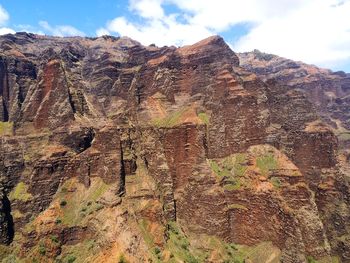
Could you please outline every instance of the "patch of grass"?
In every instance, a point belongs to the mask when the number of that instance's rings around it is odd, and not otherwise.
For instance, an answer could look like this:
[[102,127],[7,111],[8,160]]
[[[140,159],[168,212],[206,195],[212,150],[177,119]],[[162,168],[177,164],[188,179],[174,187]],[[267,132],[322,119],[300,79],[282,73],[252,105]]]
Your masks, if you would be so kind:
[[3,258],[4,258],[8,255],[9,255],[11,251],[10,247],[9,247],[5,245],[0,245],[0,259]]
[[173,255],[174,262],[178,262],[179,260],[183,262],[189,262],[193,263],[197,262],[201,262],[198,258],[194,256],[190,249],[190,243],[187,238],[178,226],[175,221],[172,221],[168,223],[168,236],[169,238],[166,246]]
[[280,179],[276,177],[272,177],[270,180],[272,184],[275,188],[280,188],[281,187],[281,183]]
[[128,263],[128,262],[123,254],[121,254],[118,260],[118,263]]
[[214,250],[215,256],[211,259],[215,262],[219,261],[220,262],[226,262],[233,263],[237,262],[242,263],[244,262],[244,257],[242,257],[238,256],[238,250],[236,245],[232,243],[227,243],[214,236],[208,236],[207,239],[209,242],[208,246],[209,250],[213,252]]
[[247,207],[243,206],[245,205],[237,204],[230,204],[228,207],[229,210],[233,209],[248,210]]
[[180,124],[181,117],[188,111],[188,108],[186,107],[182,109],[174,112],[163,118],[158,118],[153,120],[152,123],[154,126],[159,127],[174,127],[179,124]]
[[243,176],[247,169],[247,166],[245,165],[246,159],[246,154],[239,153],[235,155],[235,159],[233,168],[234,170],[234,175]]
[[228,181],[228,183],[224,185],[224,189],[230,191],[232,191],[240,189],[241,185],[240,181]]
[[240,177],[243,177],[247,169],[246,160],[246,154],[240,153],[232,155],[217,161],[215,160],[209,160],[209,164],[212,170],[220,179],[224,181],[224,188],[230,191],[239,189],[242,185]]
[[108,190],[109,186],[109,185],[103,182],[103,180],[102,180],[95,185],[96,186],[91,186],[89,190],[89,194],[86,199],[88,200],[95,201],[99,198]]
[[211,260],[210,262],[228,262],[233,263],[256,262],[280,262],[281,251],[270,242],[263,242],[258,244],[254,246],[249,246],[241,245],[233,243],[227,243],[220,239],[214,236],[203,236],[203,244],[206,250],[210,252],[209,256]]
[[23,217],[24,215],[24,214],[20,212],[22,211],[20,211],[16,209],[17,210],[13,210],[11,213],[14,219],[18,219]]
[[263,175],[267,176],[271,170],[279,168],[278,167],[278,162],[275,157],[272,153],[269,153],[262,156],[257,157],[256,162],[256,164],[262,174]]
[[210,117],[204,112],[200,112],[198,115],[199,118],[202,122],[208,126],[209,125]]
[[308,263],[317,263],[317,261],[311,256],[307,256],[307,258],[306,258]]
[[1,262],[4,263],[19,263],[20,261],[15,255],[11,254],[8,254],[3,257]]
[[338,139],[341,141],[346,141],[350,140],[350,132],[348,133],[341,133],[338,135]]
[[219,165],[215,160],[209,160],[209,163],[212,170],[215,174],[221,177],[223,176],[223,174]]
[[43,243],[40,243],[38,249],[39,254],[41,255],[45,255],[46,253],[46,248]]
[[149,224],[147,220],[143,219],[142,219],[138,221],[139,228],[141,231],[141,232],[143,239],[148,247],[154,260],[157,262],[159,262],[159,257],[161,255],[156,253],[159,248],[155,246],[154,242],[154,238],[149,230]]
[[13,131],[13,123],[11,122],[0,122],[0,136],[5,135],[12,135]]
[[68,255],[66,258],[66,262],[68,263],[72,263],[75,262],[76,258],[74,255]]
[[9,198],[12,202],[14,200],[27,201],[31,200],[33,198],[32,194],[28,193],[28,189],[29,187],[23,182],[19,182],[14,189],[10,192],[9,197]]
[[325,257],[321,259],[318,260],[319,263],[339,263],[341,262],[339,258],[337,256],[327,257],[329,256]]
[[59,243],[58,237],[54,235],[53,234],[50,238],[52,242],[57,243]]
[[60,255],[56,258],[56,262],[68,263],[69,261],[70,263],[77,262],[95,262],[93,259],[99,250],[98,246],[95,245],[95,241],[91,239],[86,239],[79,243],[74,245],[68,245],[62,246],[62,251]]
[[[110,186],[103,182],[103,180],[97,177],[91,184],[89,188],[87,188],[78,182],[70,180],[66,181],[62,186],[61,189],[68,189],[65,191],[58,191],[56,197],[59,201],[60,206],[62,213],[61,219],[63,224],[71,226],[85,224],[87,216],[92,214],[100,210],[105,207],[97,202],[100,197],[108,190]],[[68,190],[72,188],[76,188],[78,190],[72,191]]]
[[231,175],[235,177],[237,176],[239,177],[243,176],[246,170],[247,170],[246,161],[246,154],[240,153],[239,153],[227,157],[217,162],[217,161],[213,160],[209,160],[209,162],[210,166],[214,173],[221,177],[227,176]]

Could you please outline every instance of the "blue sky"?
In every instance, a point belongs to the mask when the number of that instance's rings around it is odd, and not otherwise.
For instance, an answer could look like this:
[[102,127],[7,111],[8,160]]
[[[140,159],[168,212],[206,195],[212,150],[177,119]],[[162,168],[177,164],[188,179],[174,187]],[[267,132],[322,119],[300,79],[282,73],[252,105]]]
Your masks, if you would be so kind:
[[74,27],[83,32],[89,36],[95,36],[96,32],[96,29],[102,26],[109,20],[111,20],[117,16],[122,15],[128,12],[128,1],[102,0],[87,0],[83,1],[67,0],[37,0],[33,1],[27,0],[6,0],[0,2],[2,6],[10,15],[9,26],[17,31],[29,26],[38,31],[43,30],[38,23],[41,21],[46,21],[51,25],[69,25]]
[[95,36],[106,34],[128,36],[146,45],[153,43],[159,46],[166,45],[175,45],[179,46],[193,43],[214,34],[220,34],[235,51],[250,51],[255,49],[323,67],[350,72],[350,15],[350,0],[344,0],[196,0],[48,0],[0,0],[0,34],[22,31],[51,35],[66,36],[72,35]]

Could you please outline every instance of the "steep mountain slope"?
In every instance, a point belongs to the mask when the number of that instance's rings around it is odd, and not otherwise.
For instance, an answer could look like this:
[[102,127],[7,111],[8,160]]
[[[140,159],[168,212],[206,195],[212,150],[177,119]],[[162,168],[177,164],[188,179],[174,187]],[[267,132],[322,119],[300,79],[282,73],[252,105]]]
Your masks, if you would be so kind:
[[335,72],[325,69],[321,69],[311,65],[282,58],[274,55],[268,54],[256,50],[252,52],[238,54],[240,61],[240,65],[246,69],[257,74],[262,80],[267,81],[272,80],[276,81],[281,85],[285,85],[292,88],[300,90],[305,94],[308,99],[315,107],[318,113],[326,123],[330,125],[338,136],[341,147],[350,148],[350,75],[343,72]]
[[127,38],[57,38],[19,33],[0,37],[1,62],[0,81],[1,108],[0,221],[0,255],[5,261],[44,262],[305,262],[317,259],[321,262],[350,262],[350,206],[347,162],[338,156],[339,141],[330,128],[323,123],[303,92],[272,82],[266,83],[252,73],[239,66],[239,59],[220,37],[215,36],[182,48],[145,46]]

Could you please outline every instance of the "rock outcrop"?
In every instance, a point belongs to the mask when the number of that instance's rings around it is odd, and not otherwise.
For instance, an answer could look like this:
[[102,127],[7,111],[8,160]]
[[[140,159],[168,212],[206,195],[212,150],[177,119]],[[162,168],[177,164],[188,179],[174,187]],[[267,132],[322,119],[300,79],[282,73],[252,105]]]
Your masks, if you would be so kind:
[[[0,196],[0,256],[6,260],[29,260],[43,262],[210,262],[306,262],[314,260],[350,262],[350,220],[348,159],[338,151],[344,148],[328,123],[326,116],[304,90],[305,86],[270,80],[266,75],[257,76],[255,68],[242,59],[241,66],[238,57],[219,36],[214,36],[193,45],[179,48],[144,46],[130,39],[106,36],[98,38],[60,38],[19,33],[0,37],[0,59],[1,131]],[[346,111],[338,119],[346,127]],[[342,98],[344,108],[349,106],[346,97]]]

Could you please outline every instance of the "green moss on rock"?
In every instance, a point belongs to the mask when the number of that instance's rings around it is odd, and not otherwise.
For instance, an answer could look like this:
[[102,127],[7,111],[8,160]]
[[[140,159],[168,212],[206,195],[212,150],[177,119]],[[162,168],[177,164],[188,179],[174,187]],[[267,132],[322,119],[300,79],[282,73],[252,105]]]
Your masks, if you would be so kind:
[[12,202],[14,200],[27,201],[31,200],[33,198],[32,194],[28,193],[28,189],[29,187],[23,182],[19,182],[14,189],[10,192],[9,197],[9,198]]
[[262,175],[263,175],[267,176],[271,170],[277,169],[278,167],[278,162],[274,155],[271,153],[267,153],[267,154],[257,157],[256,162],[256,164],[260,171]]
[[11,122],[0,122],[0,136],[5,135],[12,135],[13,131],[13,123]]

